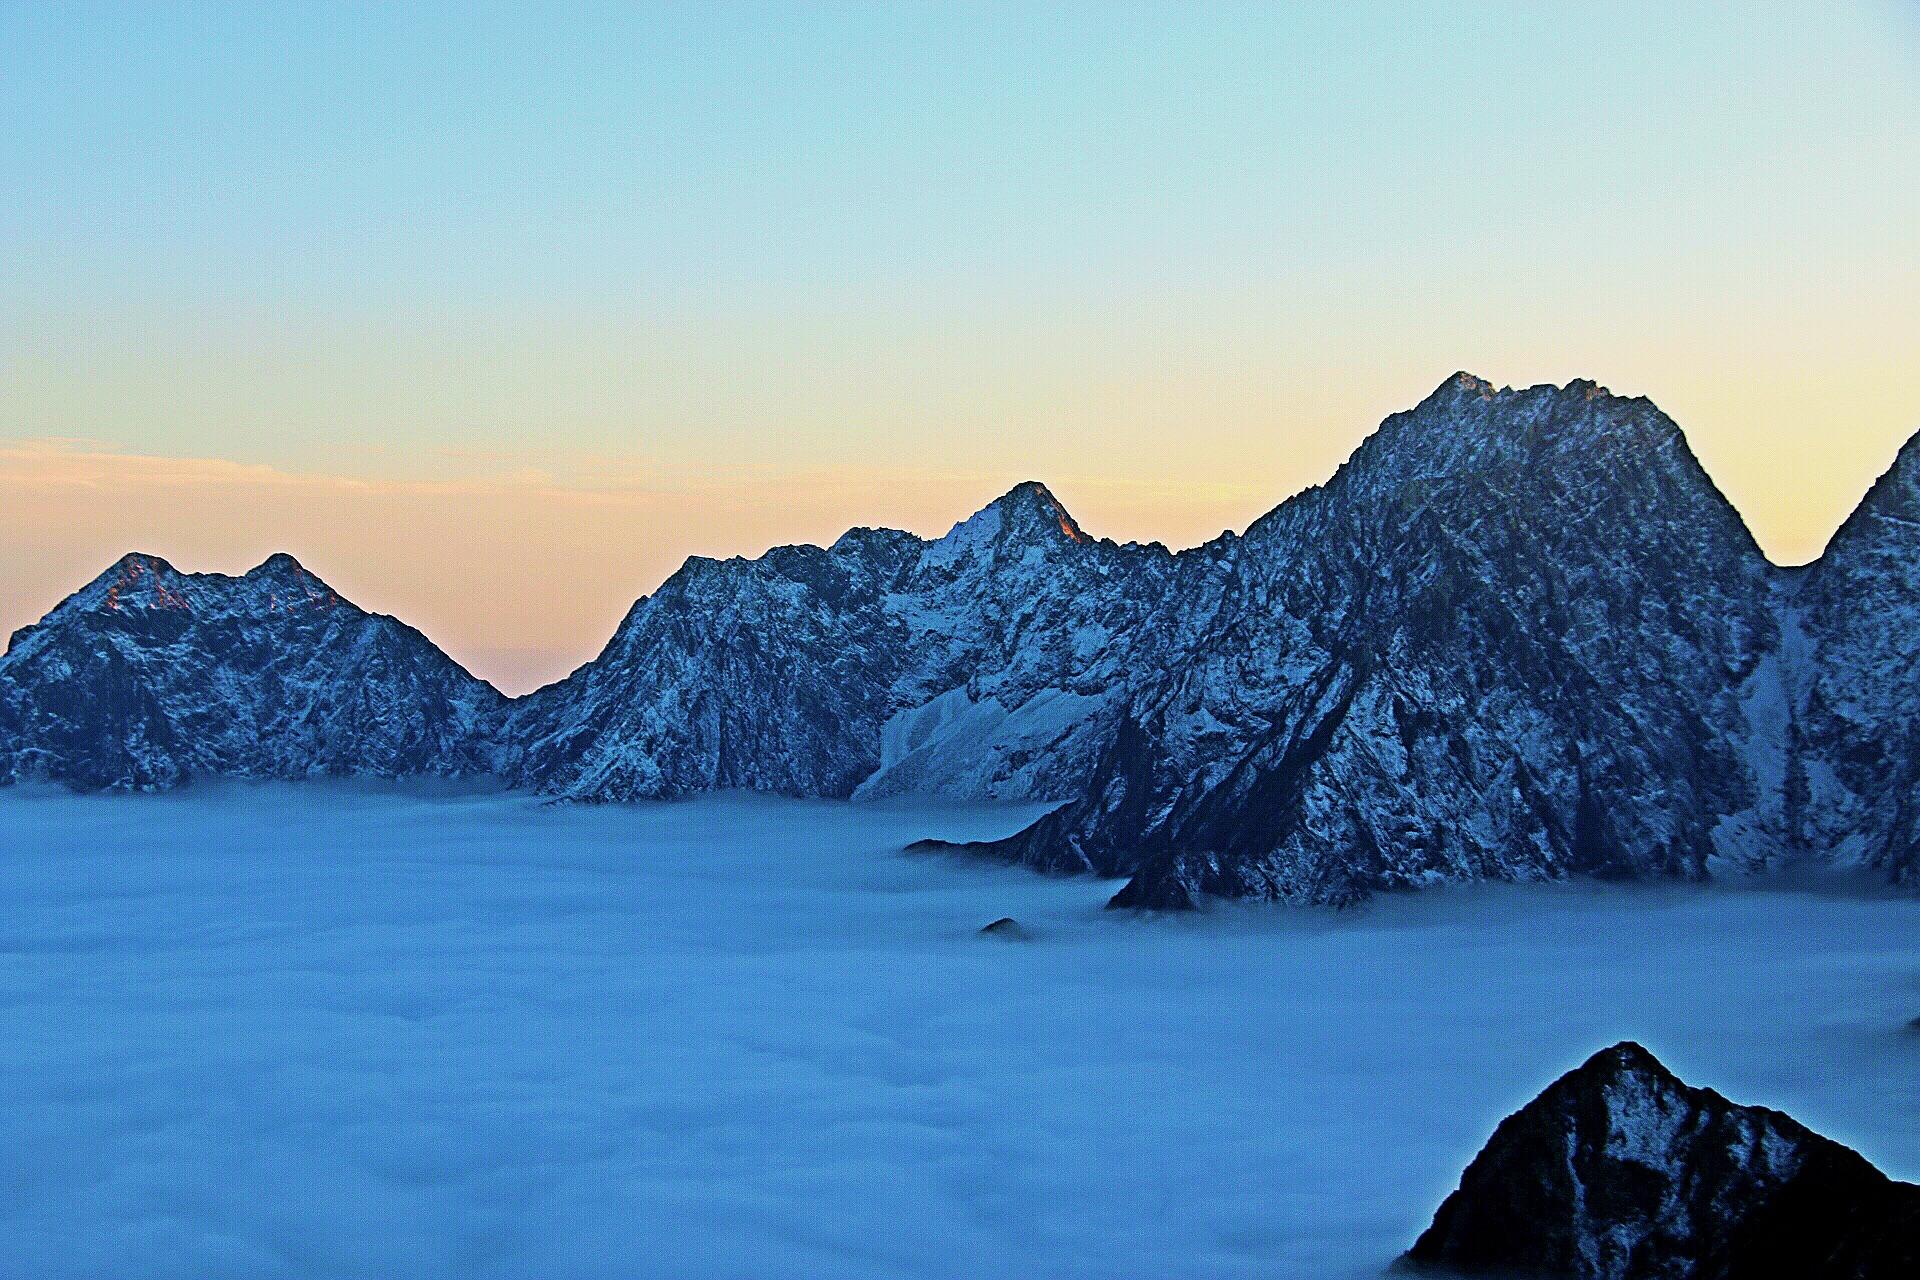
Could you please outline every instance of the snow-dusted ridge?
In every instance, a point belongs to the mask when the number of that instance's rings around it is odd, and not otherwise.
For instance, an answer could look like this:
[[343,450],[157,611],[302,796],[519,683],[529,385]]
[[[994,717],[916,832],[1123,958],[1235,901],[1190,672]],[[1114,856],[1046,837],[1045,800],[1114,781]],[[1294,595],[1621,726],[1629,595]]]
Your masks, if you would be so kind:
[[403,622],[358,609],[284,553],[241,575],[180,572],[156,555],[127,554],[34,625],[17,631],[0,663],[0,782],[48,778],[84,789],[149,790],[176,785],[197,774],[255,777],[458,775],[488,769],[487,735],[504,699]]
[[510,701],[467,674],[414,630],[356,609],[286,556],[238,577],[180,574],[155,557],[129,556],[16,637],[0,664],[0,778],[48,777],[83,787],[156,788],[202,773],[272,776],[498,773],[512,783],[575,800],[619,800],[741,788],[811,796],[933,795],[1062,801],[1046,819],[988,852],[1040,868],[1131,877],[1118,905],[1183,906],[1209,895],[1343,903],[1377,890],[1469,878],[1702,875],[1814,856],[1920,876],[1920,754],[1908,728],[1919,709],[1920,449],[1911,443],[1810,569],[1771,566],[1665,414],[1585,381],[1513,391],[1461,373],[1371,436],[1329,482],[1292,497],[1239,534],[1184,551],[1091,538],[1041,484],[1025,482],[936,540],[885,529],[853,529],[829,547],[781,546],[756,559],[694,559],[631,610],[603,652],[563,681]]
[[974,798],[1069,798],[1083,792],[1139,653],[1164,644],[1153,614],[1209,556],[1088,538],[1044,486],[1027,481],[933,541],[890,530],[856,529],[828,547],[781,547],[753,560],[693,561],[633,608],[603,653],[566,680],[521,699],[506,713],[501,735],[507,775],[516,782],[577,799],[623,799],[738,787],[805,795],[870,797],[919,791]]

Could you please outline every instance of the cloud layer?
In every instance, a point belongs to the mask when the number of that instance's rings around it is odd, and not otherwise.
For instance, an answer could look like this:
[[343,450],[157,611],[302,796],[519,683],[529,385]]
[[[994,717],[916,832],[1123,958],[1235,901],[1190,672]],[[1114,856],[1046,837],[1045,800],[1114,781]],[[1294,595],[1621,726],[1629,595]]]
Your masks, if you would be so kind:
[[[1110,886],[897,852],[914,835],[986,836],[1017,826],[1026,811],[922,810],[720,797],[647,807],[557,809],[511,795],[407,795],[315,785],[212,788],[147,799],[0,793],[0,1199],[6,1275],[65,1277],[592,1277],[1370,1277],[1411,1240],[1496,1121],[1598,1045],[1638,1037],[1687,1077],[1787,1110],[1907,1179],[1920,1172],[1920,1117],[1911,1104],[1920,903],[1720,887],[1480,889],[1385,902],[1361,914],[1224,910],[1181,919],[1131,920],[1098,909]],[[975,931],[1013,914],[1035,938],[1010,944]]]

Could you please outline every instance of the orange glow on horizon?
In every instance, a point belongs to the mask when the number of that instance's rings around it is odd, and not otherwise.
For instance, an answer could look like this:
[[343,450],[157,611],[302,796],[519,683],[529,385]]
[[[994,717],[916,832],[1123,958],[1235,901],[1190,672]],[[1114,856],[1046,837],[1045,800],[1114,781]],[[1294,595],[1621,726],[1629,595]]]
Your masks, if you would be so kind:
[[[293,551],[347,600],[418,627],[469,668],[515,694],[559,678],[598,652],[635,599],[653,590],[690,556],[756,555],[784,542],[829,543],[854,525],[887,525],[934,537],[1039,469],[1024,460],[1006,474],[847,467],[802,471],[646,472],[588,483],[523,472],[436,481],[300,473],[219,459],[155,457],[55,441],[0,444],[0,627],[8,632],[32,622],[132,547],[155,547],[192,568],[241,573],[276,552]],[[1801,441],[1696,428],[1693,413],[1663,403],[1777,562],[1810,560],[1905,438],[1894,429],[1850,450],[1836,450],[1810,433]],[[1356,427],[1347,438],[1314,434],[1317,452],[1295,454],[1295,472],[1230,486],[1171,477],[1158,484],[1119,482],[1109,477],[1049,478],[1102,536],[1192,546],[1247,524],[1302,488],[1323,481],[1366,432]],[[1082,525],[1057,500],[1052,507],[1064,537],[1083,541]],[[1825,497],[1808,499],[1817,480]]]

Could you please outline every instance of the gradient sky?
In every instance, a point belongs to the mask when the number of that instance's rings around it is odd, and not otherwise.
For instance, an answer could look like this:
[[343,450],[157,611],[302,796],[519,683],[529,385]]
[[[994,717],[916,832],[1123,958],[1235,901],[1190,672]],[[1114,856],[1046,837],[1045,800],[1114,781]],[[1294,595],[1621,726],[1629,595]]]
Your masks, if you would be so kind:
[[1777,560],[1808,560],[1920,420],[1920,5],[1848,4],[865,5],[613,7],[6,5],[0,21],[0,629],[25,624],[130,547],[197,569],[240,570],[284,548],[360,603],[413,621],[479,672],[516,691],[592,656],[629,604],[692,553],[746,553],[878,522],[934,533],[1023,478],[1043,478],[1091,531],[1186,544],[1236,526],[1330,472],[1365,433],[1461,367],[1511,385],[1588,377],[1666,408]]

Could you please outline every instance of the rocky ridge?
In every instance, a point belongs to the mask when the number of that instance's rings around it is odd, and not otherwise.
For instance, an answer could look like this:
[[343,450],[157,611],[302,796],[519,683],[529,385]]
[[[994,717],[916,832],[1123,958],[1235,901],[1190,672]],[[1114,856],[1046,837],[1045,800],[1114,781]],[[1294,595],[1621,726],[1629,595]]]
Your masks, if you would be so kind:
[[243,576],[180,573],[159,557],[130,553],[39,621],[15,633],[0,663],[0,781],[55,780],[83,789],[156,790],[202,776],[297,778],[321,775],[381,777],[480,773],[491,767],[484,729],[505,699],[465,671],[417,631],[388,616],[365,613],[286,555],[276,555]]

